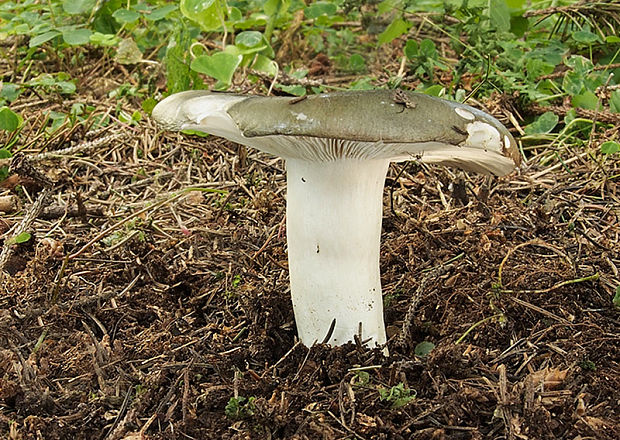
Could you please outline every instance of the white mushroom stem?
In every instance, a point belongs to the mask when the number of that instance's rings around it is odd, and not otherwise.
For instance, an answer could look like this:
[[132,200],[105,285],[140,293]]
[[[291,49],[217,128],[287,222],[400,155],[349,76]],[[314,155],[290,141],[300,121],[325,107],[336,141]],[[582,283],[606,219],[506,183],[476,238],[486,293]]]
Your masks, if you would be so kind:
[[339,159],[327,162],[313,162],[296,159],[287,159],[287,228],[289,263],[292,300],[299,337],[306,346],[324,341],[335,318],[335,325],[327,343],[337,346],[353,340],[361,325],[362,340],[369,339],[368,346],[386,343],[379,265],[383,189],[389,160]]

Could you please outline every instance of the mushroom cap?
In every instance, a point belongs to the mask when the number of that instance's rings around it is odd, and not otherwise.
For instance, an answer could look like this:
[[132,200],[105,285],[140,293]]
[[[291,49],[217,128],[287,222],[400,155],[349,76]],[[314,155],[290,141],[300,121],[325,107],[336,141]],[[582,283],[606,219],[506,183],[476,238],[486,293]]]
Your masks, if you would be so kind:
[[520,162],[520,156],[516,142],[507,129],[493,117],[468,105],[413,92],[399,92],[398,99],[392,90],[371,90],[330,93],[309,96],[305,98],[251,96],[203,91],[190,91],[174,94],[160,102],[153,111],[153,117],[166,129],[203,131],[286,158],[295,158],[313,161],[327,161],[342,158],[404,160],[415,159],[424,162],[454,166],[465,170],[497,175],[509,174]]

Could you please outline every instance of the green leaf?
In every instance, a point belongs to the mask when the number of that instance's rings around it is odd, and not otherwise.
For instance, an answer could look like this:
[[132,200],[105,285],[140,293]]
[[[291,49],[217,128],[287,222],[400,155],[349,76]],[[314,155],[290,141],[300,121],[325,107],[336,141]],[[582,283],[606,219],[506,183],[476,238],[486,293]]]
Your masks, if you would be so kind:
[[494,28],[500,31],[510,31],[510,11],[507,4],[505,0],[489,0],[489,18],[491,23]]
[[601,153],[608,155],[610,154],[614,154],[620,151],[620,144],[614,141],[607,141],[603,143],[602,143],[600,147]]
[[572,69],[577,73],[584,75],[590,72],[593,68],[593,63],[585,57],[577,55],[572,55],[564,61],[564,64]]
[[255,59],[252,65],[252,69],[262,72],[266,73],[274,77],[275,77],[278,71],[278,66],[276,62],[263,55],[258,54]]
[[296,96],[303,96],[307,94],[307,91],[305,87],[300,85],[288,85],[276,84],[275,87],[289,94]]
[[12,156],[11,152],[9,150],[2,148],[0,150],[0,159],[4,159],[11,158]]
[[525,133],[529,135],[542,134],[548,133],[552,131],[555,127],[559,121],[559,116],[551,112],[546,112],[538,117],[534,122],[528,125],[524,129]]
[[114,60],[121,64],[135,64],[139,63],[142,59],[142,53],[135,42],[132,38],[126,38],[120,42]]
[[323,1],[318,1],[313,3],[309,6],[304,9],[304,15],[309,19],[315,19],[323,15],[331,16],[335,15],[337,11],[337,7],[334,3]]
[[277,14],[285,12],[289,8],[290,4],[290,0],[267,0],[263,6],[263,10],[265,14],[271,17],[276,16]]
[[224,21],[224,14],[222,4],[222,0],[181,0],[180,8],[183,15],[199,24],[199,25],[204,31],[209,32],[217,30],[223,27]]
[[147,98],[142,102],[141,106],[144,111],[149,114],[151,114],[153,109],[157,103],[157,101],[153,98]]
[[206,74],[226,84],[230,84],[234,72],[241,62],[243,56],[222,52],[220,52],[213,55],[203,55],[194,59],[191,64],[191,69],[200,73]]
[[609,101],[610,111],[614,113],[620,113],[620,90],[615,90],[611,92],[610,100]]
[[590,45],[591,44],[600,41],[597,35],[587,30],[580,30],[578,31],[574,31],[571,36],[577,42],[586,44]]
[[90,29],[71,29],[63,32],[63,38],[66,43],[70,45],[81,45],[89,43],[92,32]]
[[69,14],[74,15],[81,14],[92,11],[96,4],[96,0],[63,0],[63,10]]
[[353,90],[371,90],[375,89],[374,85],[372,83],[372,79],[368,77],[364,77],[352,82],[350,85],[350,89]]
[[419,55],[419,45],[417,41],[413,40],[407,40],[406,44],[405,45],[404,52],[408,60],[416,59]]
[[563,90],[570,95],[574,96],[580,93],[584,86],[583,76],[575,72],[570,72],[570,71],[565,74],[563,79],[562,86]]
[[401,381],[400,383],[388,389],[386,388],[379,388],[378,390],[380,397],[380,401],[387,401],[391,403],[392,409],[400,408],[406,405],[410,402],[415,399],[416,395],[415,390],[407,389]]
[[527,78],[534,81],[539,77],[550,73],[554,71],[554,66],[540,59],[536,58],[529,58],[526,62],[526,66]]
[[15,131],[19,126],[20,120],[19,116],[7,107],[2,107],[0,110],[0,130],[5,130],[11,132]]
[[420,42],[419,47],[419,52],[421,56],[427,59],[437,59],[438,55],[435,44],[431,39],[425,39]]
[[157,8],[152,11],[148,14],[144,14],[146,19],[152,21],[157,21],[162,19],[166,17],[170,13],[178,9],[178,6],[175,4],[167,4],[167,5]]
[[46,42],[51,40],[61,34],[59,31],[53,30],[54,31],[49,31],[42,34],[37,35],[30,40],[29,45],[30,48],[37,47],[45,43]]
[[20,86],[10,83],[0,83],[0,99],[4,99],[11,102],[17,99],[21,92]]
[[25,243],[29,241],[31,238],[32,237],[30,233],[26,232],[22,232],[22,233],[13,238],[14,243],[19,244]]
[[354,54],[349,57],[348,64],[348,68],[352,71],[357,72],[364,71],[366,68],[366,64],[365,60],[363,56],[359,54]]
[[245,31],[238,34],[235,38],[235,45],[240,49],[241,53],[245,54],[259,51],[263,49],[267,46],[263,38],[263,34],[257,31]]
[[188,47],[191,45],[191,38],[187,30],[180,29],[170,38],[164,59],[167,75],[167,87],[169,93],[174,93],[190,89],[192,78],[199,76],[194,72],[192,72],[189,66],[190,60]]
[[620,308],[620,287],[619,285],[616,289],[615,295],[612,301],[613,305],[618,308]]
[[423,93],[432,96],[438,97],[442,95],[445,91],[445,87],[439,84],[435,84],[423,90]]
[[379,35],[377,40],[379,44],[383,44],[388,43],[408,32],[409,26],[402,18],[397,18],[392,21],[388,27]]
[[106,47],[113,46],[119,44],[119,39],[116,35],[112,34],[105,34],[98,32],[94,32],[90,37],[90,41],[92,44]]
[[128,24],[132,23],[136,21],[140,18],[140,14],[136,11],[125,9],[117,9],[112,15],[116,21],[122,24]]
[[397,7],[402,0],[385,0],[378,4],[377,6],[377,15],[382,15],[392,11]]
[[620,43],[620,37],[613,35],[609,35],[611,36],[606,36],[605,41],[607,43],[613,44],[618,43]]
[[431,342],[427,341],[423,341],[416,345],[415,349],[414,350],[415,355],[421,357],[425,357],[435,348],[435,344]]
[[581,94],[574,96],[572,100],[572,106],[576,108],[578,107],[591,110],[596,110],[598,106],[598,99],[596,95],[591,91],[587,90]]
[[520,16],[512,16],[510,22],[510,30],[513,34],[519,38],[523,37],[529,28],[529,22],[527,18]]

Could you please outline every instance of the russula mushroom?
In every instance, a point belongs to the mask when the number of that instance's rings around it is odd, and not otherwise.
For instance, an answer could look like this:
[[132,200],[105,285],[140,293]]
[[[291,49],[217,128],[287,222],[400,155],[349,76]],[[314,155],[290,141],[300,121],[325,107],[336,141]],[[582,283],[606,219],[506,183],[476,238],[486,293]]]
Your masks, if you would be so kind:
[[379,265],[383,188],[389,162],[416,159],[423,162],[453,166],[466,170],[501,176],[510,173],[521,160],[514,138],[504,126],[488,114],[466,105],[418,93],[375,90],[319,94],[305,98],[248,96],[204,91],[188,91],[170,95],[153,109],[153,118],[165,129],[202,131],[282,157],[286,160],[287,180],[287,236],[291,294],[299,337],[307,347],[322,340],[336,346],[352,340],[356,334],[372,345],[386,343]]

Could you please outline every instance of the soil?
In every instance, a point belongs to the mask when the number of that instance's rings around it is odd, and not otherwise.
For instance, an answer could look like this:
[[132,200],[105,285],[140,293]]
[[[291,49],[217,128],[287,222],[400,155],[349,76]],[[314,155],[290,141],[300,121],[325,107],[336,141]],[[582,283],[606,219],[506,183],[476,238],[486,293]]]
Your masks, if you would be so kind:
[[[129,115],[140,109],[141,97],[110,98],[108,93],[145,75],[163,92],[163,72],[118,64],[108,58],[85,53],[89,62],[78,68],[67,65],[69,57],[44,66],[47,72],[68,71],[77,81],[78,95],[25,93],[11,106],[28,120],[20,136],[20,153],[4,162],[12,167],[0,194],[14,196],[18,207],[0,216],[3,273],[0,277],[0,438],[17,439],[620,439],[620,356],[619,313],[611,301],[620,283],[618,157],[602,158],[598,152],[600,141],[618,135],[618,127],[603,127],[579,149],[557,145],[550,159],[548,146],[524,145],[528,159],[520,171],[499,180],[415,163],[392,164],[386,181],[381,256],[389,355],[354,344],[333,348],[319,344],[308,348],[297,342],[288,284],[285,221],[285,174],[282,160],[215,138],[160,132],[149,118],[128,125],[116,119],[118,105]],[[481,104],[518,134],[518,122],[528,112],[512,97],[498,96]],[[93,117],[73,127],[67,123],[51,135],[44,135],[52,111],[65,111],[80,101],[94,107]],[[260,85],[238,81],[234,90],[256,94]],[[387,81],[384,71],[398,71],[398,59],[392,67],[377,69],[378,82]],[[331,81],[328,65],[312,80]],[[27,240],[9,240],[17,231],[31,234]],[[101,118],[108,118],[108,126],[98,127]]]

